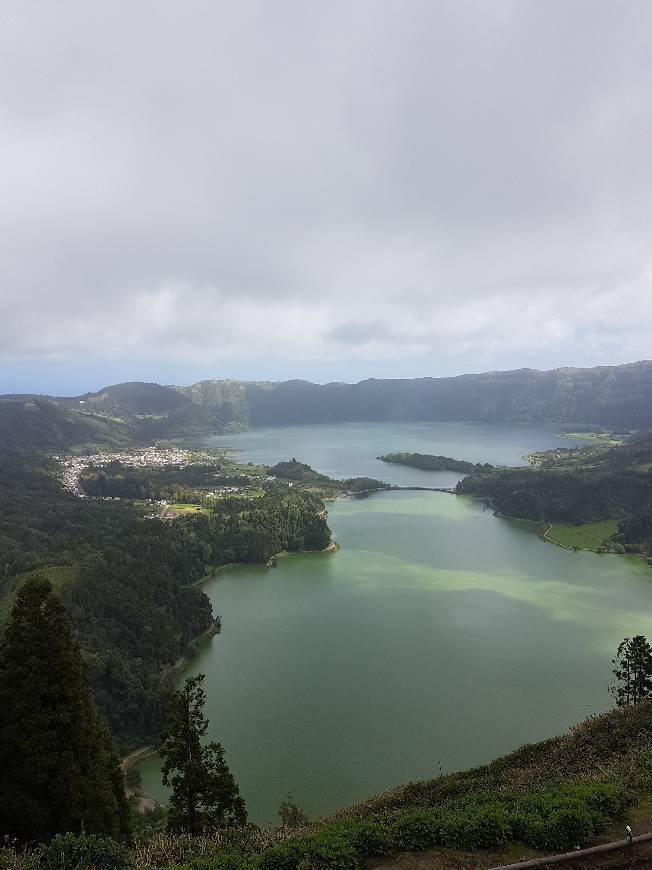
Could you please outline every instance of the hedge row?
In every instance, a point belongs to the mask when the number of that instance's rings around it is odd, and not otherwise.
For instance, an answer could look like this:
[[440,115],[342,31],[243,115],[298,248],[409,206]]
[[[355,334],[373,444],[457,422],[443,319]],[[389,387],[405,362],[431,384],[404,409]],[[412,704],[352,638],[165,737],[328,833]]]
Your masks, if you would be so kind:
[[[288,838],[258,853],[226,848],[211,858],[197,858],[181,865],[157,864],[171,870],[307,870],[312,867],[333,870],[357,870],[367,856],[379,856],[394,850],[418,851],[440,846],[468,850],[497,850],[512,842],[522,842],[542,851],[563,851],[585,843],[609,821],[621,817],[630,801],[623,785],[617,782],[570,785],[548,792],[531,793],[513,797],[476,796],[474,801],[442,808],[413,809],[362,820],[335,822],[317,832]],[[34,855],[29,870],[129,870],[134,866],[127,850],[112,841],[94,837],[76,837],[69,834],[55,838]]]
[[[328,868],[332,870],[355,870],[367,855],[381,855],[393,850],[418,851],[440,846],[468,850],[497,850],[512,842],[522,842],[542,851],[563,851],[585,843],[609,821],[621,816],[629,802],[624,788],[616,783],[604,783],[563,789],[553,793],[542,793],[449,809],[417,809],[358,822],[339,822],[313,835],[288,839],[266,850],[251,863],[242,863],[240,867],[254,867],[260,870],[295,870],[302,866]],[[227,865],[217,862],[205,870],[227,870]],[[234,864],[228,870],[235,870]]]

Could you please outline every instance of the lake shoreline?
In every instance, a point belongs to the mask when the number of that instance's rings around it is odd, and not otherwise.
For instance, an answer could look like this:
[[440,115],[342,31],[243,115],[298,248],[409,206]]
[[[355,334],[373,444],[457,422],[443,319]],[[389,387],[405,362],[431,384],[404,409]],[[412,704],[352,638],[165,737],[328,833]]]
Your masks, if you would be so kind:
[[605,551],[583,547],[575,547],[563,544],[547,536],[554,524],[544,520],[532,520],[525,518],[508,515],[500,512],[492,503],[491,499],[470,493],[459,494],[453,491],[453,494],[483,502],[492,512],[493,516],[510,521],[530,524],[539,527],[538,536],[542,542],[571,552],[592,553],[602,556],[615,556],[629,558],[643,563],[645,567],[652,571],[652,560],[643,554],[626,552],[622,553]]
[[[219,619],[214,619],[211,625],[205,630],[190,640],[184,653],[162,673],[165,679],[174,679],[175,675],[183,671],[190,663],[195,651],[202,643],[218,634],[220,630]],[[123,770],[154,754],[158,753],[159,747],[150,744],[133,750],[120,759]]]
[[[255,565],[251,563],[238,562],[217,566],[192,584],[193,588],[200,586],[212,577],[230,568],[275,567],[272,560],[282,557],[310,554],[314,555],[336,553],[342,548],[332,537],[328,545],[320,550],[309,550],[298,553],[282,551],[272,556],[266,563]],[[191,640],[184,653],[163,675],[167,678],[173,678],[188,667],[198,647],[211,638],[220,633],[219,619],[215,619],[209,627]],[[133,750],[121,758],[121,764],[124,770],[153,755],[158,754],[160,747],[151,744]]]

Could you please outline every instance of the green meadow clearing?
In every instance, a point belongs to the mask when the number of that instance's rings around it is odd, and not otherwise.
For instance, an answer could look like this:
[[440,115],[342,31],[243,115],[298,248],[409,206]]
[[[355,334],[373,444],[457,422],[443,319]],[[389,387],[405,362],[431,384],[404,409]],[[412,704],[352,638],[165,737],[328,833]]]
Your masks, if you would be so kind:
[[580,525],[573,525],[565,523],[552,523],[545,537],[549,540],[562,546],[587,550],[595,550],[617,531],[618,524],[616,520],[608,519]]

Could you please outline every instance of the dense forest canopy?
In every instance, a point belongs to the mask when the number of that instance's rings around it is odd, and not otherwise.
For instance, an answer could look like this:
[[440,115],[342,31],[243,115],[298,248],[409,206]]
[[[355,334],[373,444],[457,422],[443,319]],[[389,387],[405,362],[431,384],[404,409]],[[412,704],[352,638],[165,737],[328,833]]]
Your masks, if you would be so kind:
[[165,674],[186,651],[194,638],[212,628],[213,616],[208,598],[194,585],[210,568],[232,562],[263,563],[280,551],[318,550],[328,546],[330,535],[323,504],[316,493],[285,488],[270,489],[257,498],[234,497],[215,501],[213,508],[169,522],[143,516],[142,510],[127,502],[77,498],[62,488],[55,463],[39,455],[0,453],[0,615],[5,617],[24,578],[37,568],[50,578],[62,598],[87,661],[94,697],[120,747],[127,748],[156,738],[161,726],[166,687]]
[[42,450],[65,450],[75,445],[96,444],[108,447],[117,447],[131,443],[132,437],[127,428],[101,416],[80,413],[76,410],[70,410],[49,399],[36,397],[0,397],[0,449],[9,450],[37,449]]
[[222,469],[214,463],[196,463],[184,465],[167,465],[163,467],[135,467],[127,465],[116,459],[108,464],[97,468],[91,463],[81,476],[80,483],[84,491],[90,496],[132,499],[172,499],[176,501],[193,500],[192,491],[198,488],[205,489],[229,486],[243,486],[249,482],[249,477],[227,467]]

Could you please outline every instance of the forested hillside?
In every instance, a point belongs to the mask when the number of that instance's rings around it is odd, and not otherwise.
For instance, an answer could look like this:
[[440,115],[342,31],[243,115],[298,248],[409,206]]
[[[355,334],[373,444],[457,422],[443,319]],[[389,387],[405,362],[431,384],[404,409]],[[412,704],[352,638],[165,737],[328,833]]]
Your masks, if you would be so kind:
[[254,499],[230,498],[216,501],[211,510],[169,522],[145,517],[130,503],[76,498],[61,488],[54,463],[35,454],[0,454],[0,616],[4,619],[23,579],[36,568],[50,578],[63,600],[85,654],[93,693],[120,747],[124,749],[156,739],[160,728],[166,691],[165,673],[186,651],[193,638],[210,629],[214,621],[209,600],[195,584],[209,567],[234,562],[262,563],[280,551],[323,549],[331,539],[322,502],[315,494],[298,490],[275,490]]
[[158,439],[170,439],[221,432],[230,419],[223,420],[218,410],[195,401],[181,389],[152,383],[130,382],[107,387],[95,393],[88,393],[78,397],[54,400],[83,415],[92,412],[126,428],[133,443],[144,443]]
[[355,384],[336,383],[317,385],[302,381],[292,381],[276,384],[251,384],[246,387],[250,426],[357,420],[375,421],[392,420],[514,422],[543,422],[561,424],[576,422],[612,427],[638,427],[652,424],[652,362],[640,362],[629,365],[583,369],[567,368],[544,372],[529,369],[445,378],[431,378],[384,380],[372,379]]
[[221,430],[247,427],[249,420],[247,397],[247,383],[233,380],[204,380],[187,387],[175,387],[178,391],[204,409],[208,411],[216,426]]
[[194,388],[163,387],[157,384],[133,382],[111,386],[97,392],[76,397],[0,396],[0,449],[57,451],[93,447],[141,445],[160,440],[171,440],[218,433],[245,427],[247,418],[241,414],[234,403],[223,403],[218,397],[218,388],[206,391],[213,404],[202,400],[202,391]]
[[45,397],[0,397],[0,449],[11,450],[36,449],[51,451],[66,450],[79,445],[122,446],[131,442],[131,436],[126,427],[106,418],[92,414],[79,414]]

